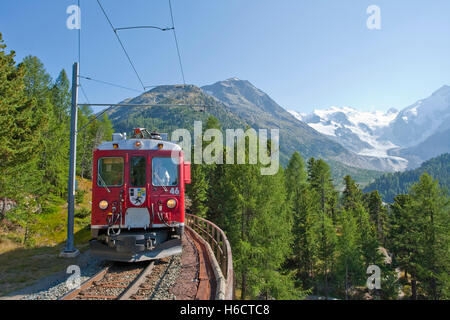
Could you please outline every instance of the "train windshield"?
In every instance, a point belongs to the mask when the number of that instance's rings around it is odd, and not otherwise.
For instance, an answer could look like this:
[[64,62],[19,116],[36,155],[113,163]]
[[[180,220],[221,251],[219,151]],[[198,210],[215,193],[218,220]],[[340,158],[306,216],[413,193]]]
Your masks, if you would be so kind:
[[98,162],[98,170],[97,185],[100,187],[117,187],[123,185],[124,171],[124,159],[120,157],[110,157],[108,158],[100,158]]
[[130,183],[132,187],[144,187],[146,183],[146,158],[141,156],[137,157],[131,157],[130,168]]
[[177,165],[173,162],[171,158],[152,158],[152,182],[153,186],[174,186],[178,185],[178,174]]

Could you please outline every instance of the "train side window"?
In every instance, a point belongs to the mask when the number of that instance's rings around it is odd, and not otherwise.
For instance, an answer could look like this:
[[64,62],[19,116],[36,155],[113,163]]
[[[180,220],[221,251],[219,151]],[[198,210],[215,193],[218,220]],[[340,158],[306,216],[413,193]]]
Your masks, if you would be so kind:
[[130,183],[132,187],[145,187],[146,181],[146,158],[141,156],[136,156],[138,157],[131,157],[130,168]]
[[152,182],[153,186],[174,186],[178,185],[178,165],[173,162],[171,158],[152,158]]
[[124,171],[124,159],[121,157],[107,157],[105,158],[100,158],[98,161],[98,168],[97,185],[100,187],[118,187],[123,185]]

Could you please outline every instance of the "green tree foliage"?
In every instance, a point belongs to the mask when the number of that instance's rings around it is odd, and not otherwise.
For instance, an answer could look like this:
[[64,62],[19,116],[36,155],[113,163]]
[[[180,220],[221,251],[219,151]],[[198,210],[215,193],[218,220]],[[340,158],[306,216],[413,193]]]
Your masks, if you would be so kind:
[[[46,71],[42,62],[36,57],[28,56],[17,66],[14,60],[14,52],[7,54],[0,34],[0,174],[0,196],[3,200],[8,199],[14,200],[17,204],[16,208],[8,212],[8,219],[12,222],[22,226],[24,230],[24,241],[27,245],[31,240],[30,233],[36,221],[36,215],[40,213],[47,201],[54,200],[65,196],[67,189],[68,157],[69,151],[69,112],[71,99],[70,84],[64,69],[60,73],[55,82]],[[94,121],[90,129],[90,144],[82,145],[79,149],[86,148],[91,160],[93,146],[110,136],[112,132],[112,126],[108,119],[105,117],[98,121]],[[5,213],[3,208],[0,214],[0,219],[5,219]],[[87,113],[89,117],[93,117],[92,113]],[[83,109],[80,113],[83,120]]]
[[419,182],[412,186],[409,195],[398,195],[391,207],[389,246],[394,255],[395,263],[411,277],[411,291],[412,299],[424,298],[429,299],[448,299],[450,285],[448,276],[450,267],[449,254],[449,199],[439,187],[437,181],[433,179],[425,172],[420,178]]
[[420,176],[425,172],[426,172],[434,178],[438,180],[440,186],[448,196],[450,193],[450,153],[446,153],[424,162],[419,168],[402,172],[391,173],[383,175],[367,186],[364,190],[366,193],[377,189],[384,202],[393,203],[395,196],[399,194],[407,194],[411,186],[419,181]]
[[418,183],[412,186],[410,193],[412,197],[412,210],[415,221],[420,227],[420,233],[416,234],[420,241],[418,253],[418,280],[423,291],[423,295],[430,299],[445,299],[449,297],[449,290],[448,275],[450,271],[449,257],[450,205],[449,199],[445,196],[439,187],[438,182],[434,180],[425,172],[420,178]]
[[417,235],[420,231],[420,225],[416,223],[415,224],[412,207],[412,199],[410,195],[399,195],[395,197],[394,202],[391,206],[389,221],[390,231],[388,235],[388,246],[393,256],[393,260],[394,266],[397,266],[405,272],[405,280],[408,281],[408,273],[411,277],[411,282],[412,298],[417,299],[417,277],[418,271],[417,267],[420,262],[418,259],[418,251],[419,239]]
[[204,168],[199,164],[191,164],[191,184],[187,188],[187,193],[191,201],[191,205],[190,209],[192,214],[205,218],[208,211],[208,208],[206,204],[208,201],[208,195],[209,183]]
[[[218,166],[215,164],[200,164],[200,157],[194,158],[195,162],[191,164],[191,184],[187,188],[187,193],[191,201],[191,210],[193,214],[202,217],[207,217],[213,221],[218,222],[220,215],[221,193],[218,188],[221,184],[221,180],[222,178],[219,173],[222,166]],[[207,129],[216,129],[221,130],[220,124],[217,118],[209,116],[206,121],[206,125],[203,129],[203,135]],[[207,142],[203,142],[199,140],[193,143],[198,145],[202,144],[202,156],[206,147],[214,141]],[[194,150],[194,146],[192,149],[192,154],[196,157]]]
[[100,120],[98,119],[90,107],[84,105],[79,107],[78,116],[78,126],[77,149],[77,174],[84,178],[91,178],[92,174],[92,165],[93,151],[99,146],[102,141],[107,141],[111,140],[113,130],[112,125],[105,113]]
[[[38,170],[37,164],[42,135],[39,130],[46,127],[47,123],[44,110],[38,103],[38,99],[29,95],[29,85],[26,68],[23,64],[16,67],[14,59],[15,53],[5,54],[6,47],[0,33],[0,196],[3,200],[12,199],[17,202],[16,212],[20,212],[26,230],[30,219],[31,209],[36,203],[35,198],[26,196],[33,193],[41,192],[41,174]],[[0,220],[5,219],[5,208],[3,207],[0,213]]]
[[59,120],[58,113],[58,107],[53,102],[52,90],[55,95],[56,89],[52,83],[51,77],[46,71],[42,62],[37,57],[27,56],[19,66],[23,66],[26,71],[24,80],[27,94],[31,98],[36,100],[40,110],[45,116],[45,121],[35,133],[39,138],[40,149],[39,152],[40,157],[37,163],[37,168],[42,176],[43,183],[41,193],[42,195],[50,192],[62,195],[66,189],[66,175],[68,160],[64,147],[68,147],[67,122]]
[[362,284],[364,280],[365,272],[360,243],[360,237],[358,233],[358,224],[356,219],[352,213],[346,210],[343,210],[340,217],[341,233],[338,240],[338,250],[339,254],[337,260],[337,289],[348,299],[352,294],[354,287]]
[[40,137],[38,129],[45,124],[42,110],[39,108],[37,99],[30,97],[27,91],[25,80],[26,70],[24,64],[16,67],[14,59],[15,53],[11,52],[7,55],[5,51],[6,47],[0,33],[0,170],[0,193],[4,196],[10,196],[15,184],[14,174],[20,172],[19,167],[22,168],[37,158],[35,153],[40,147]]
[[376,230],[378,241],[384,245],[386,244],[386,236],[388,231],[387,220],[388,219],[387,214],[387,208],[383,204],[381,197],[376,189],[373,192],[367,193],[363,195],[363,199],[370,216],[370,220],[374,225]]
[[313,158],[310,158],[307,163],[308,179],[307,179],[312,189],[319,195],[320,199],[320,203],[322,211],[326,213],[334,221],[336,221],[336,205],[337,193],[334,188],[333,183],[331,176],[331,171],[329,165],[325,161],[321,159],[317,160]]
[[237,281],[241,290],[241,298],[300,298],[303,292],[295,287],[292,275],[282,267],[291,252],[293,218],[287,196],[284,173],[281,167],[277,174],[264,176],[260,174],[261,164],[248,164],[248,143],[246,149],[246,164],[232,165],[225,165],[222,194],[227,205],[224,209],[224,221],[223,226],[233,248],[233,257]]
[[351,210],[356,209],[357,203],[361,203],[362,197],[362,192],[359,188],[354,180],[348,175],[344,177],[344,186],[345,188],[343,192],[343,196],[342,200],[344,209],[347,210]]
[[296,152],[291,158],[286,170],[286,187],[291,208],[294,217],[293,232],[294,237],[293,254],[289,262],[290,268],[295,270],[297,280],[302,288],[309,289],[314,289],[314,278],[317,270],[319,245],[318,232],[318,213],[320,209],[317,196],[308,186],[306,179],[306,172],[304,162],[300,154]]
[[334,224],[331,218],[324,212],[320,210],[319,215],[319,242],[319,255],[320,259],[319,264],[319,269],[321,272],[321,279],[323,279],[320,292],[328,298],[330,290],[330,277],[332,277],[335,265],[335,257],[336,253],[337,241],[336,229]]

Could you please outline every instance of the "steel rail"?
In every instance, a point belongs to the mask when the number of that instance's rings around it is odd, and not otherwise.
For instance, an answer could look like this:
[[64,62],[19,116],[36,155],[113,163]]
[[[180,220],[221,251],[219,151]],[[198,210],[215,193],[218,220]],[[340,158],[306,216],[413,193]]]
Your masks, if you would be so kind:
[[131,297],[137,293],[140,288],[141,284],[142,284],[146,281],[146,277],[152,272],[155,264],[155,261],[151,261],[150,263],[144,270],[128,287],[118,298],[118,300],[127,300]]
[[76,288],[70,291],[60,298],[59,300],[73,300],[78,296],[81,291],[86,289],[90,287],[96,281],[98,281],[102,279],[108,273],[110,266],[107,266],[92,277],[84,282],[79,288]]

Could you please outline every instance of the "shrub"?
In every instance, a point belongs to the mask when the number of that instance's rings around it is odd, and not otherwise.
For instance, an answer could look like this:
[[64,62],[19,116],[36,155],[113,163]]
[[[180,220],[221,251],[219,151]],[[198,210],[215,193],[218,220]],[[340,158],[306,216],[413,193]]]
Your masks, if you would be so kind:
[[85,208],[82,208],[78,210],[75,210],[75,218],[77,218],[81,219],[85,218],[91,214],[91,212],[90,210]]

